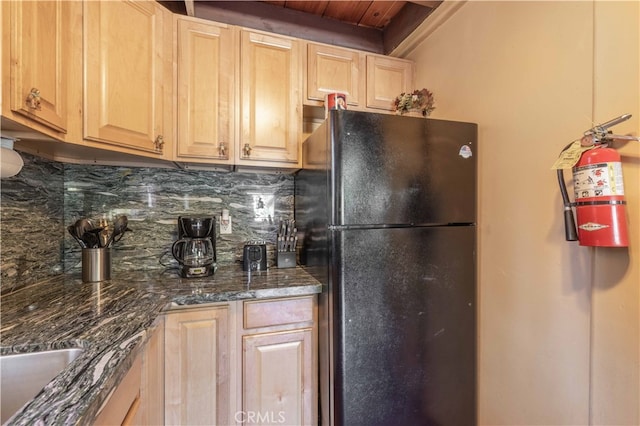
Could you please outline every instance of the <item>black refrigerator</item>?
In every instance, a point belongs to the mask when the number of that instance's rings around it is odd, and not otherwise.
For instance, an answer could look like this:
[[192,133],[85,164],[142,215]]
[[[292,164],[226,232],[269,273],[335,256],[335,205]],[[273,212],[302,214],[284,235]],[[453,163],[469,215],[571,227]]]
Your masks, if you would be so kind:
[[324,425],[352,426],[397,425],[476,425],[476,226],[477,124],[351,111],[330,111],[328,119],[303,143],[303,167],[295,176],[295,217],[303,242],[300,255],[302,264],[324,284],[319,300],[320,422]]

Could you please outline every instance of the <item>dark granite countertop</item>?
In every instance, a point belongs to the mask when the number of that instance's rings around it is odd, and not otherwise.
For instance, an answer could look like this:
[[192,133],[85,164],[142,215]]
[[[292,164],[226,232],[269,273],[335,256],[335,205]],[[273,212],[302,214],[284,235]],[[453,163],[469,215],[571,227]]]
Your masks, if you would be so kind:
[[168,308],[190,305],[248,299],[296,296],[319,293],[322,285],[302,268],[280,269],[273,268],[268,271],[248,274],[236,266],[220,267],[212,278],[182,279],[173,272],[112,273],[112,280],[99,283],[82,283],[79,275],[62,275],[50,280],[0,297],[0,355],[74,347],[84,348],[83,353],[50,383],[28,404],[7,423],[16,425],[49,424],[83,424],[90,423],[113,388],[117,385],[141,350],[156,319]]

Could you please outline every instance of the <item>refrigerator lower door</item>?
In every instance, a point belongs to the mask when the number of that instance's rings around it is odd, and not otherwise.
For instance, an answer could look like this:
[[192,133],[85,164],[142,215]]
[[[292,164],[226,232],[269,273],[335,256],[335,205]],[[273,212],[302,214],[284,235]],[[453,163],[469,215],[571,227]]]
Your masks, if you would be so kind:
[[332,311],[332,324],[329,339],[332,345],[333,424],[346,426],[401,425],[476,425],[476,317],[475,226],[450,226],[445,227],[397,228],[333,231],[332,246],[335,255],[330,265],[329,306]]

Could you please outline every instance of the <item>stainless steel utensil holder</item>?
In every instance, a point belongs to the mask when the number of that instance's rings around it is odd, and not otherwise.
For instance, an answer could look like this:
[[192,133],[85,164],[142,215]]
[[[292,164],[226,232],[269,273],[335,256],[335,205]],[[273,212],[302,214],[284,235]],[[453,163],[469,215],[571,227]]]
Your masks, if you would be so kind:
[[111,248],[84,248],[82,251],[82,281],[86,283],[91,282],[98,282],[111,279]]

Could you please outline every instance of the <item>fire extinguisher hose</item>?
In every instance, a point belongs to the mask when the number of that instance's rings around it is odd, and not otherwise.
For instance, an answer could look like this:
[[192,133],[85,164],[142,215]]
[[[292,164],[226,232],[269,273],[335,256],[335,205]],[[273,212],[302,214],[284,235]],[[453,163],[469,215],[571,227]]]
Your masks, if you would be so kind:
[[[563,169],[557,169],[557,176],[561,195],[563,200],[564,208],[564,217],[565,237],[566,241],[577,241],[578,237],[573,210],[572,209],[572,204],[569,198],[564,176]],[[561,152],[564,152],[573,144],[571,143],[566,146]]]

